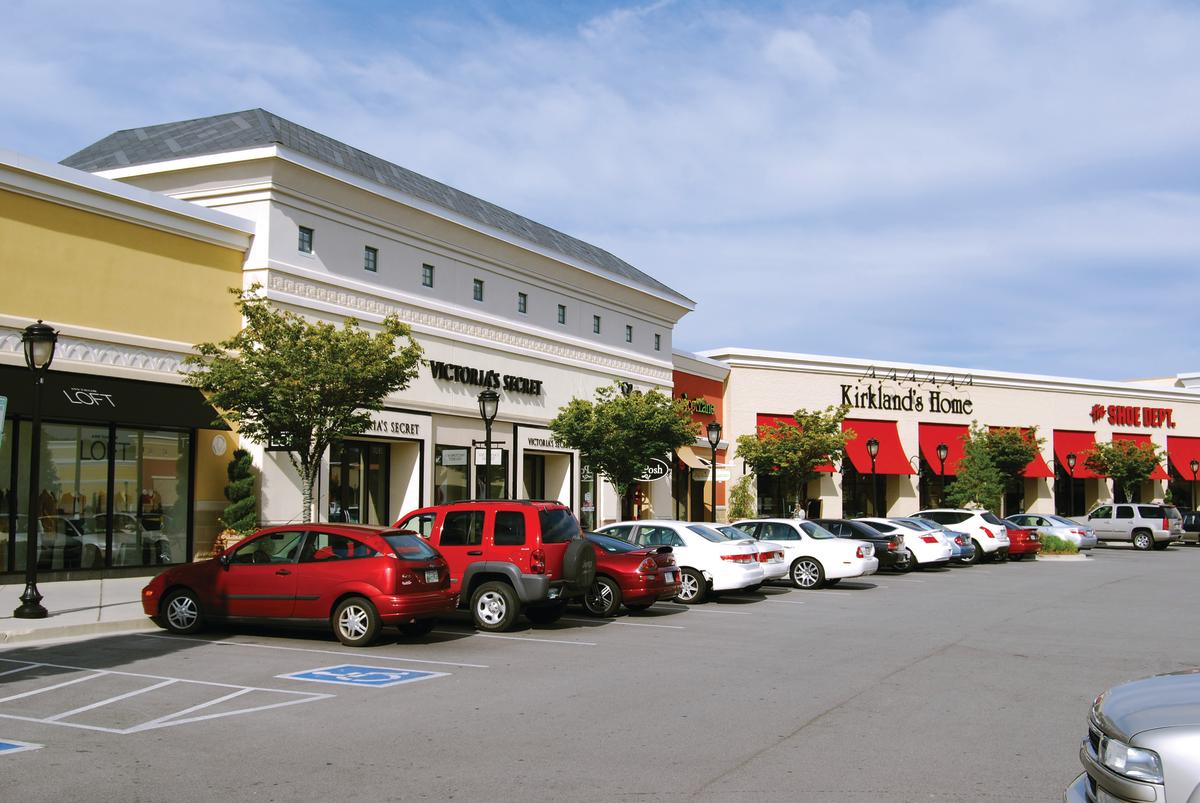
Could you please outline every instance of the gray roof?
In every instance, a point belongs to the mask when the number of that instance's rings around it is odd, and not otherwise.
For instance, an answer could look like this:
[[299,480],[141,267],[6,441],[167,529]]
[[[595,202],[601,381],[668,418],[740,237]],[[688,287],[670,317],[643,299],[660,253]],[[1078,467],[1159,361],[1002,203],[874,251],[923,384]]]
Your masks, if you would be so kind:
[[299,125],[259,108],[245,111],[116,132],[64,159],[61,164],[85,171],[95,172],[129,166],[278,144],[322,162],[392,188],[570,258],[593,266],[625,283],[631,283],[653,291],[690,308],[694,302],[607,251]]

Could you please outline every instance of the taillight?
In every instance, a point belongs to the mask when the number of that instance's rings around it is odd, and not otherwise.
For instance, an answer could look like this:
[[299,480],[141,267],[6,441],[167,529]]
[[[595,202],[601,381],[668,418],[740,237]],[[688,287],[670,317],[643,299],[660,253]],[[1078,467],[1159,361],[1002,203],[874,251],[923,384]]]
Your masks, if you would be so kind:
[[856,557],[861,559],[866,557],[866,553],[864,547],[860,546],[856,549]]
[[755,558],[754,555],[746,554],[732,554],[730,555],[722,555],[721,559],[729,562],[746,564],[755,562]]
[[1164,517],[1162,523],[1162,529],[1169,531],[1170,527],[1169,519]]
[[648,557],[641,562],[641,563],[638,567],[637,571],[643,573],[652,573],[656,572],[658,567],[656,562],[653,557]]
[[955,543],[961,546],[965,546],[965,542],[962,536],[956,536],[955,539]]
[[989,529],[985,527],[981,527],[982,531],[990,538],[994,538],[996,537]]
[[779,557],[782,557],[781,553],[774,551],[767,551],[759,554],[759,561],[764,563],[772,561]]
[[921,536],[922,541],[929,544],[937,544],[937,538],[933,536]]
[[534,550],[531,554],[530,561],[530,567],[531,573],[538,574],[544,574],[546,570],[546,562],[544,550],[539,548]]
[[897,549],[899,545],[898,541],[888,541],[888,547],[887,547],[889,551],[893,551]]

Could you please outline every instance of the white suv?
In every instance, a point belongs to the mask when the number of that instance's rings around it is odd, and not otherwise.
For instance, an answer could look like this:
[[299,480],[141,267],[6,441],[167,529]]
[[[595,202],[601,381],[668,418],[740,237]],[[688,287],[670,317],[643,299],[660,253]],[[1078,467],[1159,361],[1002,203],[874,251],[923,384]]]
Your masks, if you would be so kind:
[[878,570],[878,559],[874,557],[874,546],[870,542],[840,538],[812,521],[786,519],[755,519],[735,522],[732,526],[758,540],[767,540],[783,547],[791,581],[796,588],[813,589],[836,584],[843,578],[871,575]]
[[1010,544],[1008,533],[1003,521],[989,511],[966,509],[931,509],[917,512],[914,516],[931,520],[943,525],[951,526],[954,530],[969,534],[975,546],[975,553],[968,563],[975,563],[997,559],[1006,560]]

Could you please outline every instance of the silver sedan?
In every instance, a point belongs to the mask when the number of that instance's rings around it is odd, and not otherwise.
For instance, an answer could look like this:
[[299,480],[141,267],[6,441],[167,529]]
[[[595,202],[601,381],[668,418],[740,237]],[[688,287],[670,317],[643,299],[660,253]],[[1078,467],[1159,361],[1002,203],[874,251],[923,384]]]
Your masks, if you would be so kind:
[[1023,527],[1032,527],[1038,530],[1039,534],[1055,536],[1074,545],[1081,551],[1090,550],[1096,546],[1097,540],[1094,528],[1088,525],[1079,523],[1067,518],[1054,515],[1022,513],[1009,516],[1006,518]]

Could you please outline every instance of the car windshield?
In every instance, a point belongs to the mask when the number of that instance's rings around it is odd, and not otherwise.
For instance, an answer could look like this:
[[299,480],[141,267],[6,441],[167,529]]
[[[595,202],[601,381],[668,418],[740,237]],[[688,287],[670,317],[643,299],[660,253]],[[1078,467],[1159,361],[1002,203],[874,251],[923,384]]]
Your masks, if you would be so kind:
[[604,534],[590,532],[585,534],[585,538],[608,553],[625,553],[638,550],[640,547]]
[[732,526],[727,525],[714,528],[721,533],[729,540],[741,540],[750,537],[748,534]]
[[540,509],[538,514],[542,533],[542,543],[566,543],[581,535],[581,528],[578,521],[570,510],[565,508]]
[[1180,519],[1181,517],[1178,509],[1172,506],[1162,506],[1162,509],[1164,517],[1170,519]]
[[[702,537],[711,542],[718,543],[730,540],[726,535],[708,525],[702,524],[688,524],[687,528]],[[742,540],[750,537],[742,535]]]
[[420,561],[429,560],[437,557],[439,553],[430,546],[416,533],[400,531],[384,532],[381,537],[390,545],[397,556],[403,560]]
[[984,521],[991,524],[1003,526],[1004,522],[990,512],[984,510],[980,515]]
[[806,534],[815,539],[831,539],[835,538],[834,534],[814,522],[808,521],[802,521],[798,523],[800,527]]
[[902,518],[894,520],[899,523],[923,530],[931,530],[940,529],[937,525],[919,518]]

